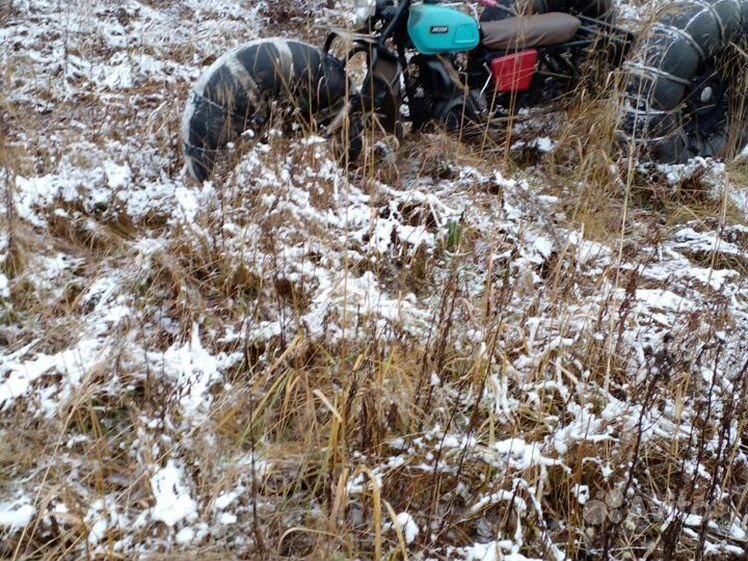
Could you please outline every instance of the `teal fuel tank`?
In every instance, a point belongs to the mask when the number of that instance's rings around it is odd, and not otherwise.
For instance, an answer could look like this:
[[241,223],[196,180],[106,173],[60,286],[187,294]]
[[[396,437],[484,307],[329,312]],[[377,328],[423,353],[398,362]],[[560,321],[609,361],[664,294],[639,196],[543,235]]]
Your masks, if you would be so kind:
[[420,52],[428,55],[469,51],[477,47],[480,41],[480,31],[478,22],[472,17],[456,9],[428,4],[420,4],[411,6],[408,24],[408,33],[416,49]]

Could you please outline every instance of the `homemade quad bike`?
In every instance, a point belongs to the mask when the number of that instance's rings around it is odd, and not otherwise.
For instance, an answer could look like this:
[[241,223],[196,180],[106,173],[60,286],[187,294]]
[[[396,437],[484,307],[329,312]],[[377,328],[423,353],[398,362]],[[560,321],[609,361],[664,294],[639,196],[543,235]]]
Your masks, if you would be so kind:
[[[741,44],[748,35],[748,0],[677,0],[638,36],[617,26],[614,0],[473,0],[483,11],[479,18],[474,4],[473,15],[439,0],[354,0],[358,31],[332,30],[321,49],[294,39],[275,38],[255,40],[223,55],[202,75],[192,92],[183,117],[183,142],[188,169],[198,181],[211,177],[218,155],[239,137],[261,138],[269,128],[313,126],[315,131],[343,141],[348,162],[357,159],[365,132],[371,128],[400,137],[405,121],[417,130],[433,122],[454,131],[508,120],[521,108],[547,104],[573,91],[581,79],[585,63],[621,71],[624,94],[619,136],[659,162],[682,162],[693,156],[723,156],[745,144],[744,76],[730,62],[746,53]],[[365,74],[359,88],[354,85],[348,67],[357,56],[365,58]]]

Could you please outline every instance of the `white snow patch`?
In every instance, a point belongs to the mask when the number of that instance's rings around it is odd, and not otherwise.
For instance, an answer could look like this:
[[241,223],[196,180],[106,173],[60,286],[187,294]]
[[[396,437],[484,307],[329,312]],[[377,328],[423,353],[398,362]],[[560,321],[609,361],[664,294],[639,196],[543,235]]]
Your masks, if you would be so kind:
[[688,311],[693,308],[693,303],[681,296],[669,290],[663,289],[636,289],[636,298],[650,307],[661,310],[677,312],[682,311]]
[[47,373],[53,370],[66,376],[67,382],[73,386],[78,386],[88,372],[98,365],[103,355],[103,342],[98,339],[85,339],[66,350],[52,355],[40,354],[34,359],[24,362],[17,362],[12,355],[6,358],[5,366],[0,366],[0,376],[6,370],[5,379],[0,382],[0,411],[9,409],[14,401],[28,392],[32,383]]
[[152,521],[161,521],[168,526],[172,527],[182,520],[194,521],[198,518],[197,504],[190,494],[189,490],[183,481],[184,477],[183,470],[171,459],[167,465],[156,472],[151,479],[151,487],[156,503],[150,512]]
[[163,359],[165,373],[175,380],[181,396],[180,402],[186,415],[196,423],[203,417],[212,402],[212,397],[208,392],[212,385],[221,379],[220,367],[218,359],[204,348],[200,339],[200,330],[198,325],[194,323],[190,341],[183,345],[175,344],[164,353]]
[[580,505],[586,504],[589,499],[590,495],[590,490],[588,485],[575,484],[572,490],[573,495],[577,500]]
[[239,495],[238,491],[231,491],[233,492],[223,493],[216,498],[214,505],[216,510],[224,510],[237,499]]
[[176,543],[180,545],[186,545],[190,543],[194,540],[195,536],[195,532],[193,528],[189,527],[184,527],[176,534],[175,539]]
[[236,523],[238,519],[236,515],[231,513],[224,512],[220,514],[218,518],[218,522],[223,525],[230,525]]
[[0,527],[12,531],[20,530],[29,524],[36,511],[35,507],[26,499],[21,499],[13,502],[0,502]]
[[[414,541],[420,530],[413,517],[407,512],[402,512],[396,515],[394,527],[402,531],[406,544],[410,544]],[[391,523],[385,524],[385,529],[393,529],[393,524]]]
[[540,151],[546,153],[552,152],[555,148],[556,144],[551,138],[547,137],[541,137],[535,139],[530,142],[530,146],[534,147]]
[[518,546],[514,544],[511,540],[495,540],[488,543],[477,543],[462,549],[461,553],[466,561],[543,561],[536,558],[529,558],[517,552]]
[[6,275],[0,272],[0,300],[6,299],[10,299],[10,290],[9,283],[8,279]]
[[107,186],[113,189],[118,189],[127,186],[130,182],[132,174],[130,167],[127,165],[118,165],[111,161],[106,161],[104,164],[104,168],[107,178]]
[[89,544],[96,545],[105,537],[108,526],[106,519],[102,518],[98,518],[91,527],[89,532],[88,539]]

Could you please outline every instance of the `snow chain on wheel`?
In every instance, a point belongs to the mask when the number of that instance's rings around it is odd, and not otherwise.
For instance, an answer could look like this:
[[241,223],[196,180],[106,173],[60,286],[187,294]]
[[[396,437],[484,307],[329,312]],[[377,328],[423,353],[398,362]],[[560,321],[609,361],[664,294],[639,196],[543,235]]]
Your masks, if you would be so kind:
[[[228,144],[243,134],[262,134],[277,111],[284,117],[284,124],[313,124],[348,133],[348,155],[351,161],[356,159],[361,148],[361,131],[356,122],[354,105],[355,101],[345,70],[340,62],[315,47],[299,41],[278,38],[257,40],[243,45],[223,55],[203,74],[194,88],[185,109],[182,122],[182,132],[186,164],[191,175],[201,182],[211,176],[218,156]],[[347,128],[344,122],[347,118],[350,122]]]
[[664,163],[682,163],[695,156],[724,156],[732,149],[739,148],[745,143],[744,120],[746,115],[745,86],[748,82],[735,64],[742,56],[738,48],[748,38],[748,0],[677,0],[640,38],[636,50],[624,66],[624,81],[625,95],[622,124],[624,139],[641,148],[654,160]]

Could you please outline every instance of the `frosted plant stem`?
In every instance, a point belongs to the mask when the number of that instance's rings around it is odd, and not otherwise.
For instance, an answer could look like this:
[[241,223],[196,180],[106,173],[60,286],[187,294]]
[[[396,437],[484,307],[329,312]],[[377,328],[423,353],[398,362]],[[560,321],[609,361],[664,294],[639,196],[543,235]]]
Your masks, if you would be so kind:
[[[613,294],[619,289],[621,265],[623,260],[623,249],[625,237],[629,202],[631,187],[633,179],[634,158],[630,149],[628,160],[626,183],[620,230],[616,268],[615,280],[613,288]],[[605,392],[608,393],[610,388],[610,380],[612,356],[614,349],[614,340],[612,336],[614,319],[612,313],[609,320],[610,332],[606,361],[606,365],[604,385]]]
[[711,285],[711,282],[716,262],[716,257],[719,251],[726,222],[727,201],[728,201],[727,189],[725,185],[722,185],[721,190],[720,220],[719,224],[718,233],[720,235],[715,236],[713,250],[710,259],[710,263],[709,272],[707,280],[707,285]]
[[[77,405],[74,404],[71,409],[66,418],[55,445],[52,458],[56,457],[62,444],[62,440],[67,433],[67,429],[71,421],[74,414],[77,410]],[[39,484],[33,504],[40,505],[40,498],[51,469],[55,462],[49,461],[45,471],[42,480]],[[24,526],[22,532],[15,549],[11,561],[17,561],[21,559],[19,556],[24,540],[28,526]],[[31,530],[29,537],[29,542],[32,540],[41,520],[41,516],[37,516],[37,519]]]

